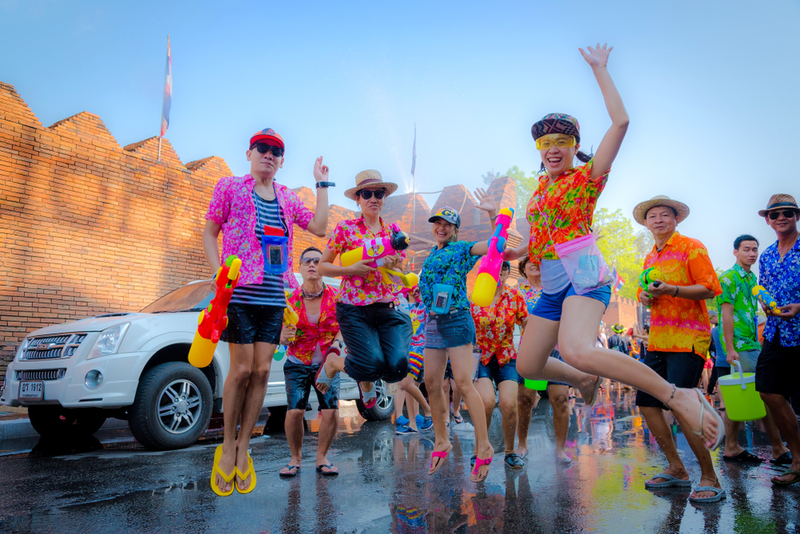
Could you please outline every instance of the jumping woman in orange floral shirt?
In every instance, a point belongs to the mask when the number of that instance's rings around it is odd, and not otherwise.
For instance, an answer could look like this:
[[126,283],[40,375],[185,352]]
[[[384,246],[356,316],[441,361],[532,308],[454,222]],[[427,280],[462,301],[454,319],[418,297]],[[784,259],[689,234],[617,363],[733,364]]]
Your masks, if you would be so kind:
[[[577,120],[566,114],[550,114],[533,125],[532,133],[541,156],[544,173],[528,205],[527,215],[531,226],[530,242],[506,253],[506,259],[517,259],[527,253],[531,262],[541,265],[543,292],[532,313],[520,344],[517,368],[521,376],[568,383],[580,389],[585,402],[590,405],[594,402],[602,375],[629,384],[654,396],[669,407],[683,426],[703,437],[706,447],[716,448],[725,432],[716,412],[702,405],[702,394],[688,389],[676,388],[640,362],[618,352],[596,347],[595,342],[600,321],[610,299],[610,277],[591,237],[591,226],[595,205],[606,184],[609,170],[618,152],[628,127],[629,119],[619,94],[607,70],[608,57],[613,47],[599,45],[579,51],[592,69],[604,98],[612,123],[592,159],[579,151],[580,132]],[[558,342],[564,362],[548,357]],[[571,264],[570,248],[580,250]],[[575,156],[586,164],[573,167]]]

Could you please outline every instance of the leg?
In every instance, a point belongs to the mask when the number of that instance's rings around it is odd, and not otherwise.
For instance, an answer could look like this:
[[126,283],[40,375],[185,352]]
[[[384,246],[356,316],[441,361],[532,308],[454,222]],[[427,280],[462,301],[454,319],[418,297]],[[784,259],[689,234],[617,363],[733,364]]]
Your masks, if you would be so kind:
[[523,385],[519,385],[518,390],[518,421],[517,426],[518,446],[516,451],[521,457],[526,457],[528,452],[527,445],[527,438],[534,405],[537,394],[536,391],[528,388]]
[[[241,417],[240,432],[237,441],[237,451],[236,466],[244,474],[248,469],[248,454],[249,442],[254,428],[263,406],[272,359],[276,348],[276,344],[260,342],[254,343],[254,360],[253,371],[250,377],[245,395],[245,401]],[[252,481],[249,475],[246,480],[242,481],[237,476],[237,483],[240,490],[246,490]]]
[[[302,447],[304,432],[304,417],[305,409],[291,409],[287,411],[285,421],[285,430],[291,454],[291,458],[287,465],[300,467],[302,459]],[[280,470],[281,474],[290,474],[293,472],[289,468],[285,467]]]
[[788,449],[784,444],[779,430],[771,414],[769,406],[765,405],[767,415],[763,420],[765,427],[765,431],[772,446],[773,450],[773,459],[776,459],[788,451]]
[[304,434],[304,419],[305,409],[308,404],[309,395],[315,375],[316,368],[287,360],[284,366],[285,387],[287,400],[287,411],[285,419],[285,431],[291,455],[288,465],[280,470],[280,475],[292,476],[297,473],[288,466],[300,467],[302,459],[302,446]]
[[[666,456],[669,466],[662,472],[683,480],[688,480],[689,476],[681,460],[669,426],[667,422],[662,409],[658,407],[640,406],[640,411],[650,431],[655,438],[657,443]],[[657,483],[664,482],[665,479],[659,478],[654,478],[649,482]]]
[[[370,391],[372,387],[371,383],[381,378],[386,371],[386,364],[384,355],[381,349],[381,341],[372,316],[375,310],[360,306],[353,306],[340,303],[337,306],[337,319],[346,349],[346,355],[343,361],[343,370],[353,379],[360,382],[364,391]],[[335,369],[336,362],[331,362],[330,366],[326,365],[326,376],[332,376]]]
[[452,392],[452,402],[454,415],[461,419],[460,413],[462,401],[462,396],[458,389],[455,385],[455,381],[450,377],[447,381],[449,385]]
[[412,376],[408,375],[401,383],[401,387],[406,393],[410,397],[414,399],[418,405],[418,407],[421,407],[424,413],[430,414],[430,407],[424,396],[415,382]]
[[[244,405],[247,386],[253,369],[253,344],[243,344],[229,343],[230,355],[230,369],[223,388],[224,426],[223,453],[220,462],[220,469],[225,473],[232,473],[236,464],[236,432]],[[217,484],[220,489],[227,492],[231,487],[233,483],[226,483],[217,475]]]
[[[630,385],[651,395],[663,403],[667,403],[676,416],[681,416],[689,426],[684,428],[690,432],[701,431],[707,448],[713,446],[724,426],[717,420],[716,413],[705,410],[702,427],[699,428],[700,415],[704,408],[696,392],[690,389],[673,389],[673,386],[644,364],[617,351],[595,347],[595,339],[600,320],[605,309],[604,303],[588,297],[576,296],[568,296],[564,302],[559,341],[560,351],[565,361],[583,372],[607,377]],[[561,380],[574,385],[569,380]]]
[[487,432],[491,425],[493,412],[496,405],[496,392],[491,378],[483,377],[474,382],[475,386],[474,386],[480,396],[484,410],[483,414],[485,419]]
[[419,403],[415,399],[410,396],[408,396],[407,400],[408,410],[409,426],[413,429],[419,431],[418,424],[417,426],[416,418],[419,413]]
[[411,342],[412,330],[411,320],[409,316],[394,308],[386,308],[380,310],[376,317],[377,323],[374,325],[380,340],[380,346],[385,364],[383,375],[377,378],[382,378],[389,383],[399,382],[408,376],[409,368],[409,347]]
[[[690,431],[684,431],[683,434],[696,457],[701,468],[701,477],[699,486],[708,486],[722,488],[715,472],[710,453],[704,444],[703,438]],[[713,497],[715,493],[708,491],[701,492],[693,492],[694,497],[699,498]],[[676,418],[682,429],[689,428],[687,423],[679,414],[675,414]]]
[[[327,409],[320,410],[321,422],[320,421],[318,448],[316,458],[316,466],[320,466],[331,465],[327,455],[331,445],[337,433],[338,427],[338,409]],[[331,466],[331,468],[324,468],[324,472],[339,472],[335,467]]]
[[[499,397],[499,405],[502,417],[502,430],[505,443],[505,454],[515,453],[514,445],[518,419],[517,403],[518,391],[518,384],[515,376],[513,380],[505,380],[500,383],[498,387]],[[511,365],[511,362],[505,365]]]
[[[442,384],[447,360],[445,349],[436,349],[424,348],[424,376],[426,387],[429,393],[431,411],[434,425],[435,440],[434,451],[449,451],[452,447],[447,429],[447,411],[448,401],[445,396]],[[433,474],[439,467],[443,459],[434,456],[429,473]]]
[[403,410],[406,400],[406,394],[405,390],[401,388],[394,396],[394,407],[395,423],[399,425],[398,421],[403,414]]
[[[798,427],[798,420],[791,406],[784,396],[779,394],[761,392],[760,394],[779,431],[786,440],[788,447],[792,454],[792,462],[790,469],[796,471],[800,471],[800,430]],[[798,477],[795,475],[784,475],[786,476],[774,477],[772,481],[790,481]]]
[[733,458],[746,450],[739,444],[738,439],[739,431],[741,426],[740,422],[730,420],[727,411],[722,413],[724,423],[726,432],[726,440],[724,448],[724,457]]
[[557,460],[570,463],[571,459],[565,452],[565,447],[569,424],[570,413],[569,412],[569,386],[557,384],[550,384],[548,387],[548,394],[553,412],[553,419],[556,443],[556,456]]

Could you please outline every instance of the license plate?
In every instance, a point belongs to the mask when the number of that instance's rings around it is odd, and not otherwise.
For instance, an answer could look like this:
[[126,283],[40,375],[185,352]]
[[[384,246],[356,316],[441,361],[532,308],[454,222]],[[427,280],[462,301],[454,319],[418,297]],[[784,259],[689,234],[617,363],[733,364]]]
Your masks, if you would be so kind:
[[44,381],[22,381],[20,384],[19,394],[18,398],[22,399],[43,400],[44,386]]

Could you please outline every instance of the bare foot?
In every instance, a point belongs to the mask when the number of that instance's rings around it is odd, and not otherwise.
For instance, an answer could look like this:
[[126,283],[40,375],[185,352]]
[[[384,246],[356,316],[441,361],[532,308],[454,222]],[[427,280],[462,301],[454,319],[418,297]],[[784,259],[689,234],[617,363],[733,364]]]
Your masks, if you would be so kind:
[[[721,489],[721,485],[716,477],[712,479],[710,478],[702,477],[700,480],[699,486],[708,486],[715,487]],[[709,498],[714,497],[716,493],[709,491],[693,491],[691,496],[698,499]]]
[[[223,442],[222,456],[219,463],[219,467],[222,472],[230,475],[234,471],[236,455],[236,447],[232,446],[226,449]],[[218,488],[224,493],[231,489],[233,482],[225,482],[217,471],[215,474],[217,481],[216,483]]]
[[[705,447],[710,450],[714,445],[718,439],[719,433],[723,431],[720,427],[718,416],[713,410],[710,411],[705,408],[696,391],[692,389],[679,388],[675,390],[674,398],[670,403],[670,407],[673,411],[682,416],[690,427],[690,431],[697,433],[700,432],[704,440]],[[704,410],[702,422],[702,428],[699,428],[700,414]]]
[[[480,482],[486,479],[490,468],[490,464],[486,463],[478,468],[477,472],[473,469],[470,475],[470,480],[473,482]],[[494,450],[492,446],[487,443],[487,445],[476,450],[477,457],[484,460],[493,458]]]
[[563,449],[559,451],[557,449],[556,454],[556,456],[557,462],[563,465],[564,464],[571,464],[572,460],[572,459]]
[[[683,466],[678,467],[674,467],[670,466],[662,472],[667,474],[679,479],[684,480],[689,480],[689,475]],[[657,477],[646,481],[652,484],[656,484],[667,481],[667,479],[661,477]]]
[[[247,473],[249,467],[248,456],[248,452],[246,447],[237,448],[236,461],[236,466],[241,473]],[[240,491],[246,491],[250,486],[252,477],[249,473],[247,477],[244,481],[237,475],[235,479],[237,486]]]

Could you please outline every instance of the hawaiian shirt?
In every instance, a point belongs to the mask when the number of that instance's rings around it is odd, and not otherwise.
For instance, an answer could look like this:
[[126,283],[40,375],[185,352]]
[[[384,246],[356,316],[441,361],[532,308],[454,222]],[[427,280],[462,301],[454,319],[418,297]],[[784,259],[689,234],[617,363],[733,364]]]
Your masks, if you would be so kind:
[[497,302],[483,308],[472,303],[471,312],[475,323],[477,345],[481,351],[481,362],[486,366],[494,355],[498,362],[501,367],[517,357],[513,336],[515,323],[522,326],[523,321],[528,317],[528,313],[525,300],[522,294],[512,287],[504,285]]
[[526,213],[531,230],[529,245],[529,261],[539,264],[542,259],[559,259],[554,247],[554,243],[563,243],[590,234],[595,205],[607,182],[608,172],[595,179],[591,179],[592,160],[582,166],[574,167],[560,175],[553,184],[548,186],[549,178],[546,174],[539,178],[539,183],[536,191],[528,203]]
[[[711,340],[709,319],[705,300],[691,300],[669,295],[663,295],[654,300],[651,310],[649,342],[648,350],[670,352],[693,352],[707,360]],[[716,296],[721,293],[720,283],[704,245],[698,240],[683,236],[676,231],[667,241],[660,251],[654,246],[651,252],[645,257],[644,268],[657,267],[662,273],[661,280],[671,285],[688,286],[699,284],[713,291]],[[640,286],[637,292],[637,299],[642,290]]]
[[[381,301],[389,301],[400,304],[396,294],[398,288],[384,282],[382,275],[379,271],[375,271],[364,277],[347,275],[342,277],[342,282],[339,288],[339,298],[341,303],[359,306],[369,305]],[[376,234],[368,227],[361,216],[357,219],[345,220],[338,223],[326,246],[337,255],[363,246],[365,240],[391,236],[391,227],[380,218],[381,231]],[[404,251],[399,256],[405,257]]]
[[445,244],[443,248],[434,247],[425,261],[421,270],[419,283],[421,299],[428,310],[433,306],[434,290],[434,284],[443,284],[453,286],[453,291],[450,301],[450,309],[466,310],[470,309],[470,303],[467,297],[466,284],[466,277],[480,257],[469,254],[475,242],[463,241],[456,241]]
[[[722,305],[726,303],[733,305],[734,336],[733,343],[735,351],[750,351],[761,350],[761,346],[758,341],[757,322],[758,298],[752,294],[752,290],[757,284],[757,278],[755,274],[747,271],[736,262],[733,267],[719,277],[722,292],[717,299],[720,310]],[[724,328],[720,328],[721,342],[725,347]]]
[[534,288],[527,279],[519,282],[517,288],[523,295],[525,299],[528,313],[533,313],[533,310],[542,293],[542,289]]
[[[264,258],[261,244],[255,233],[256,211],[252,196],[256,180],[249,173],[243,177],[224,177],[216,184],[208,211],[205,218],[221,226],[223,233],[221,260],[222,265],[229,255],[236,255],[242,262],[239,285],[252,284],[260,284],[263,279]],[[313,212],[307,208],[292,189],[273,181],[275,195],[288,227],[288,267],[283,276],[284,284],[297,289],[298,283],[294,275],[292,247],[293,241],[293,222],[305,230],[314,216]]]
[[[778,252],[777,242],[769,246],[761,255],[759,261],[759,282],[772,296],[779,307],[800,302],[800,238],[781,259]],[[779,335],[780,345],[784,347],[795,347],[800,346],[800,314],[789,320],[785,320],[778,317],[768,316],[764,332],[764,339],[772,342],[777,331]]]
[[410,305],[410,316],[412,324],[412,338],[409,352],[413,354],[422,355],[424,351],[425,333],[428,315],[427,309],[423,303],[419,302]]
[[307,365],[311,364],[316,347],[319,346],[321,353],[326,354],[340,329],[336,317],[337,290],[330,286],[325,285],[320,310],[320,314],[317,324],[309,322],[303,298],[301,288],[294,289],[287,298],[287,305],[293,309],[299,316],[295,338],[287,347],[287,355],[295,357]]

